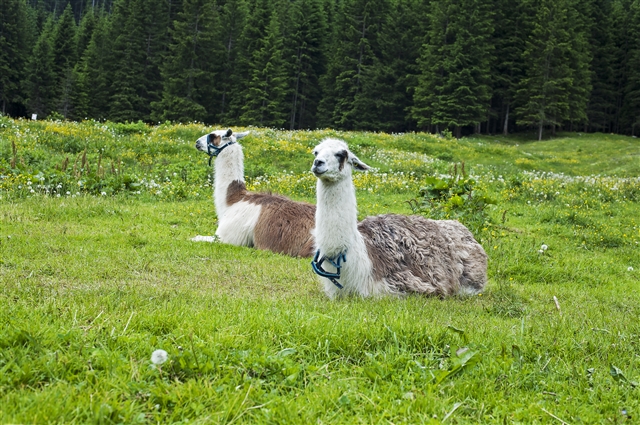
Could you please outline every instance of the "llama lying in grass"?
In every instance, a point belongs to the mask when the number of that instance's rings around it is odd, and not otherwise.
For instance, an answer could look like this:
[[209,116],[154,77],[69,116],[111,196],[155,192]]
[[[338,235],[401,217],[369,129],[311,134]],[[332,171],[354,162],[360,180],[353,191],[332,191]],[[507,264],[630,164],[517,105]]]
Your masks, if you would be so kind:
[[259,249],[268,250],[292,256],[309,257],[313,254],[313,240],[312,231],[314,224],[315,206],[307,203],[295,202],[285,197],[268,193],[253,193],[245,190],[243,149],[237,140],[246,136],[249,132],[235,134],[230,129],[215,131],[198,139],[195,148],[208,154],[211,159],[215,157],[214,188],[214,197],[218,221],[216,235],[221,242],[242,246],[253,246]]
[[355,191],[352,179],[352,169],[363,171],[370,168],[350,152],[345,142],[334,139],[325,139],[314,150],[315,159],[311,170],[317,178],[317,202],[315,234],[317,252],[312,264],[314,271],[321,276],[325,291],[329,297],[356,294],[364,297],[388,294],[402,294],[412,292],[443,296],[458,294],[474,294],[482,290],[486,282],[487,256],[481,245],[477,243],[470,231],[456,220],[432,220],[419,216],[409,216],[390,214],[368,217],[358,224]]

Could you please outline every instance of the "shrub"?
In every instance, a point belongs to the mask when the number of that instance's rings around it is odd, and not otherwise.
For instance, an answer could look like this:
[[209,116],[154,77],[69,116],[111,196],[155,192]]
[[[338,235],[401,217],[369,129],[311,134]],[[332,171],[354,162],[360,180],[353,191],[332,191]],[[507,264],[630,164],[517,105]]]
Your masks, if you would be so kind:
[[420,213],[432,219],[456,219],[468,227],[476,236],[492,222],[487,210],[488,205],[497,203],[486,194],[477,189],[475,180],[467,176],[464,169],[464,162],[459,165],[454,165],[451,175],[443,178],[433,177],[432,176],[425,178],[424,185],[419,192],[419,199],[408,202],[414,212]]

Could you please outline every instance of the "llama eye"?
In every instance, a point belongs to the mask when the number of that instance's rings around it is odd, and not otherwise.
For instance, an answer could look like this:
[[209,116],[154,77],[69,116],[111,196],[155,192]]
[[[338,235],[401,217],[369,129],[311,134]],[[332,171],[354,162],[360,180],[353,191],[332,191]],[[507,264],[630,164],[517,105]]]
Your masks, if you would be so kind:
[[317,156],[318,152],[317,151],[313,151],[312,154],[315,156]]

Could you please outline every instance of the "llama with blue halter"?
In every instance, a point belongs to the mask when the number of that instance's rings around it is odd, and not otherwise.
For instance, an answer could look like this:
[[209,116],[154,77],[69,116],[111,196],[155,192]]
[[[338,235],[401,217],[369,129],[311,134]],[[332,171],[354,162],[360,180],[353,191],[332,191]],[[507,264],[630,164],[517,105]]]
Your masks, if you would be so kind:
[[447,296],[459,294],[476,294],[484,288],[487,280],[487,256],[484,250],[465,226],[454,220],[432,220],[419,216],[387,214],[366,218],[358,223],[355,190],[352,179],[352,170],[365,171],[370,168],[355,156],[344,141],[335,139],[324,139],[313,151],[315,158],[311,171],[317,178],[317,205],[314,230],[316,254],[312,262],[313,269],[319,276],[327,295],[331,298],[348,295],[357,295],[362,297],[414,293],[439,296]]

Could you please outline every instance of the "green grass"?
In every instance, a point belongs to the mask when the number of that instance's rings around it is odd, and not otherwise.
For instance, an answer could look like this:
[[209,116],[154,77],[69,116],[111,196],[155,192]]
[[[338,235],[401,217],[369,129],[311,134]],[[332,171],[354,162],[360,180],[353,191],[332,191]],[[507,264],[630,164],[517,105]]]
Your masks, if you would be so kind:
[[[327,134],[345,138],[364,161],[379,169],[357,179],[360,216],[388,212],[411,213],[407,200],[416,197],[423,175],[446,172],[454,161],[464,161],[480,186],[499,201],[490,211],[492,220],[478,235],[490,257],[488,286],[480,297],[439,299],[411,296],[403,298],[327,300],[305,259],[294,259],[254,249],[189,241],[192,236],[214,234],[216,221],[207,180],[206,158],[191,146],[206,129],[199,125],[152,128],[98,123],[73,124],[0,120],[0,360],[0,423],[560,423],[635,423],[640,415],[640,183],[637,179],[640,141],[619,136],[563,134],[562,138],[537,142],[522,138],[483,137],[456,141],[421,134],[391,135],[368,133],[288,132],[259,129],[244,141],[249,184],[313,202],[313,178],[306,173],[311,161],[309,148]],[[86,149],[92,171],[55,170],[72,150],[76,158]],[[170,360],[158,369],[150,361],[152,351],[166,349]],[[103,150],[104,173],[96,172],[100,146]],[[14,168],[11,164],[13,141],[18,150]],[[111,160],[123,167],[111,174]],[[123,175],[130,175],[129,186],[122,186]],[[157,177],[158,186],[143,184]],[[609,177],[587,179],[591,173]]]

